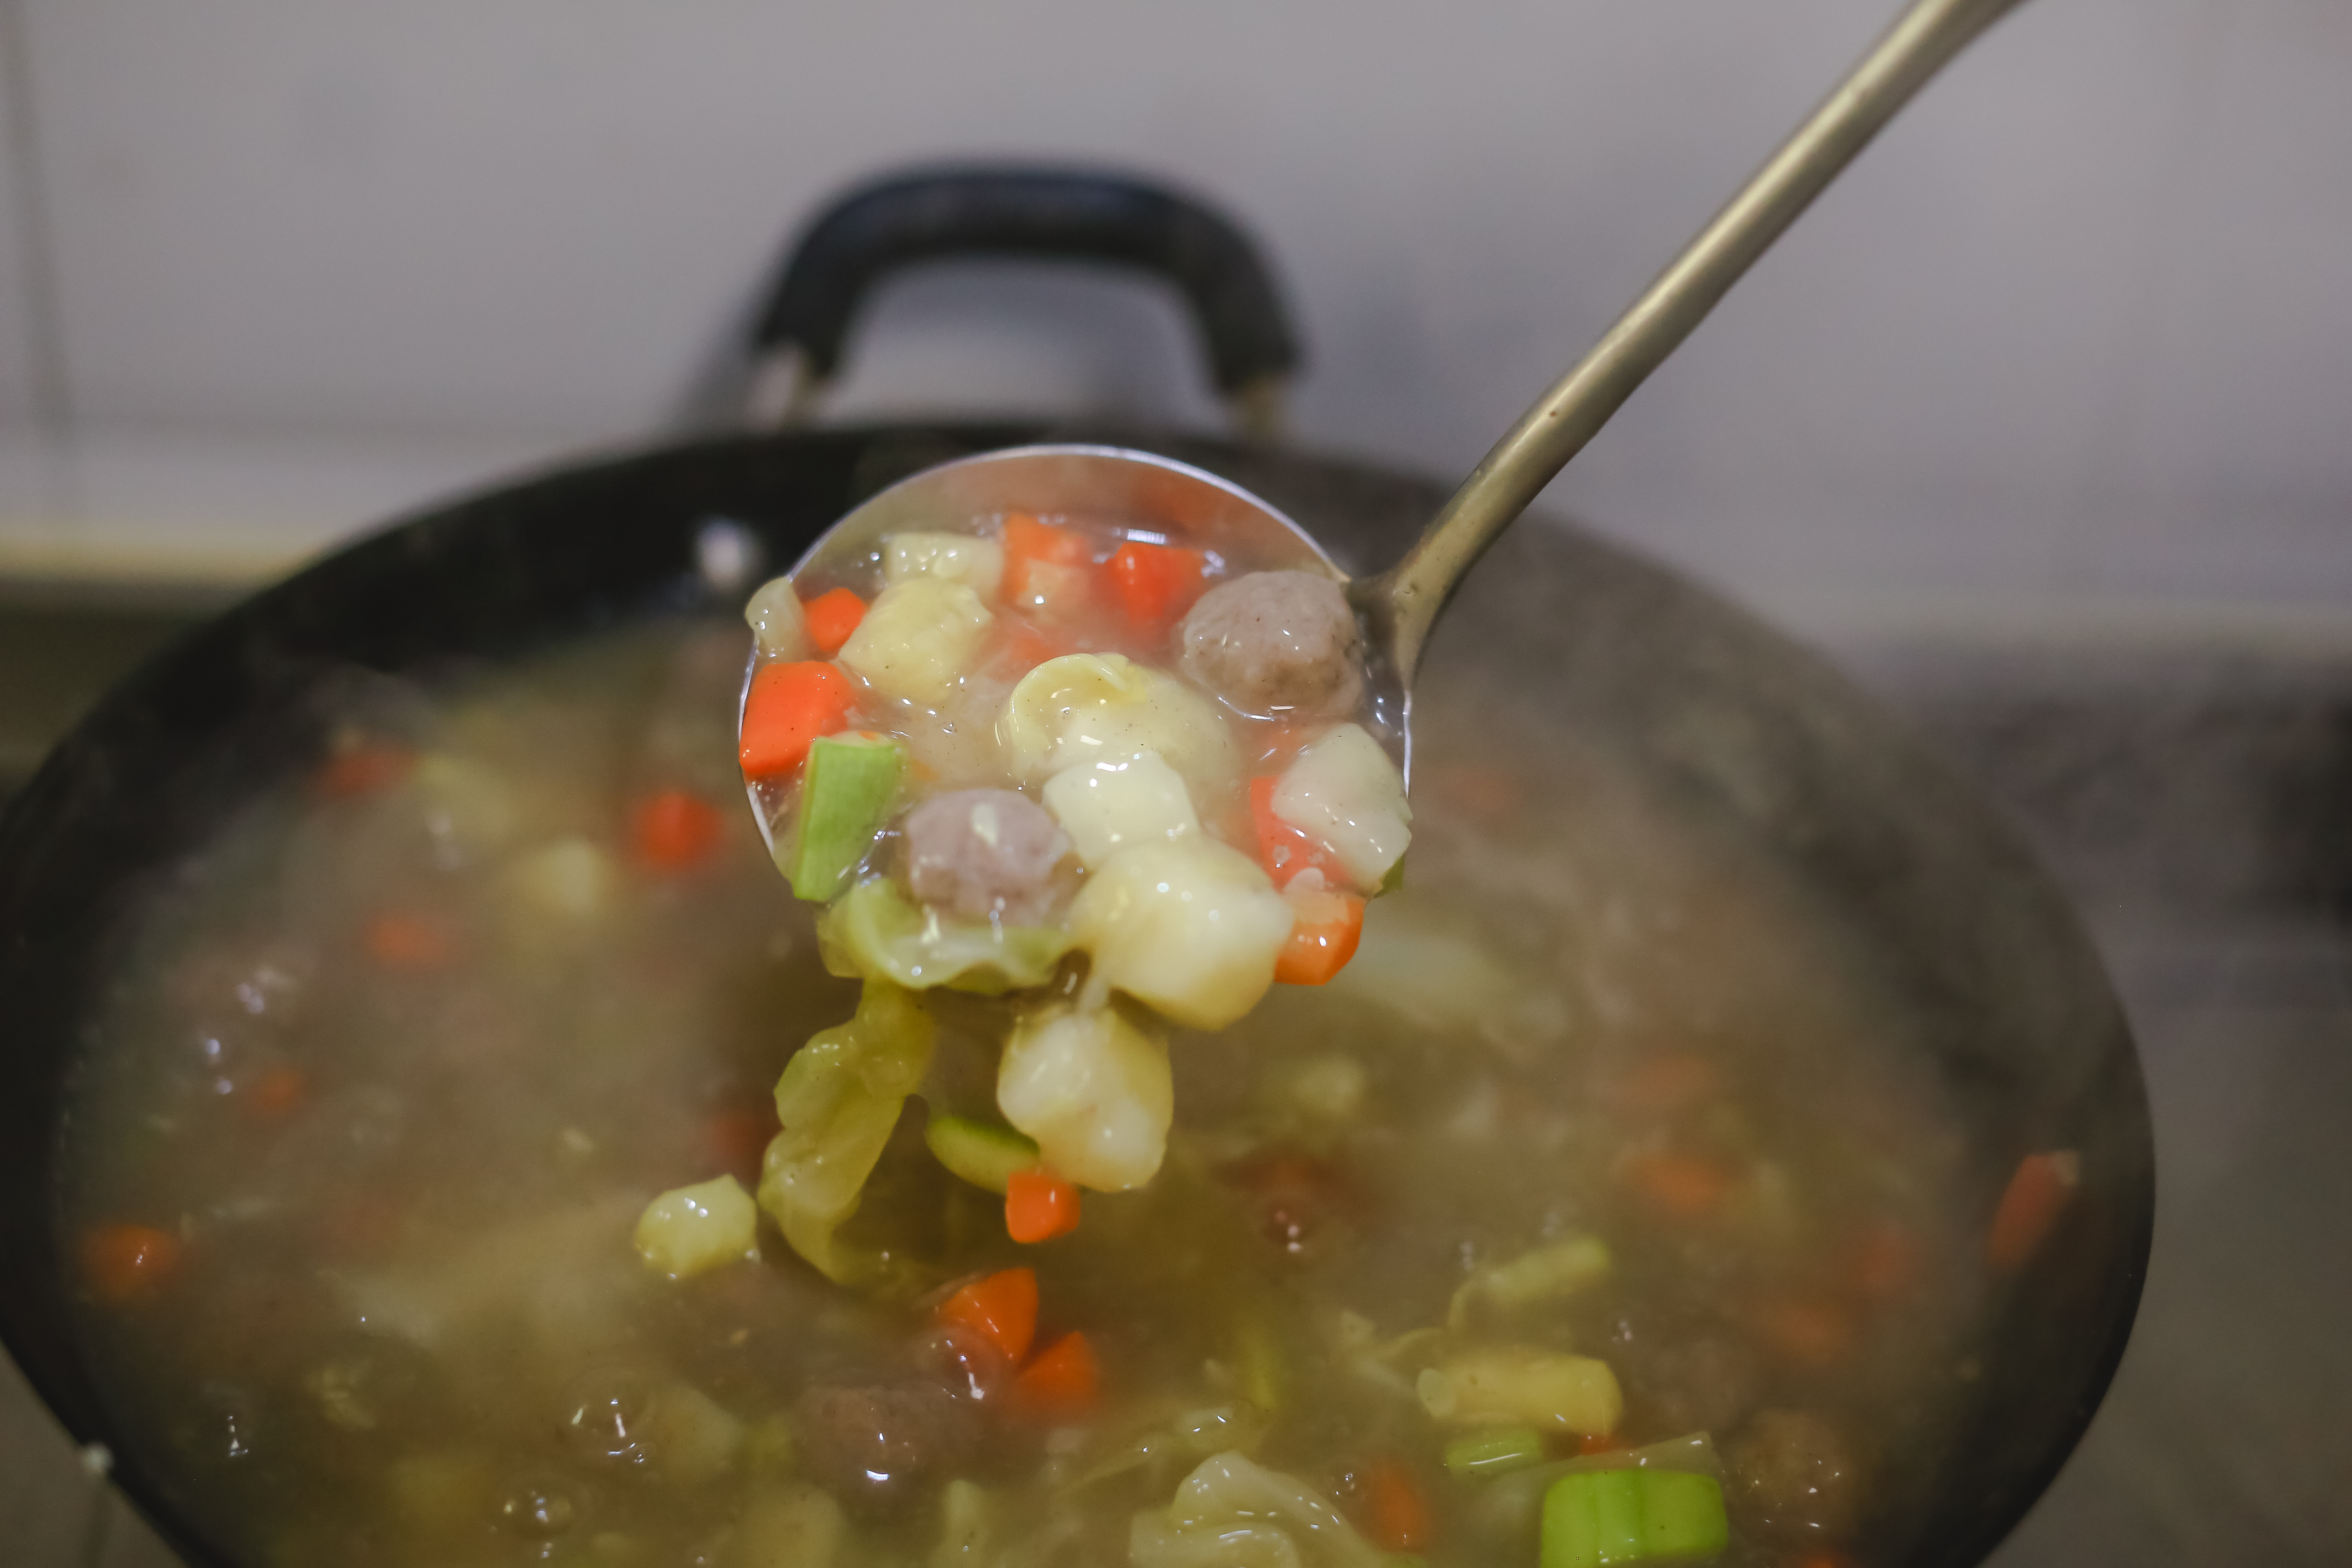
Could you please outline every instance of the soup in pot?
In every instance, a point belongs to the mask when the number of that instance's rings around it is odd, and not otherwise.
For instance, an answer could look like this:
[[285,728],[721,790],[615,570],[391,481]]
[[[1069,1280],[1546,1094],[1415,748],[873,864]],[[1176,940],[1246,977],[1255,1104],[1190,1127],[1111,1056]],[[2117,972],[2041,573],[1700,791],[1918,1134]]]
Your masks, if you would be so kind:
[[[999,1093],[1001,996],[861,986],[829,971],[813,911],[773,872],[736,777],[740,623],[685,618],[600,636],[496,669],[416,686],[356,675],[338,686],[334,745],[318,766],[276,783],[158,883],[134,923],[72,1089],[62,1207],[87,1342],[132,1463],[212,1542],[252,1564],[1215,1565],[1860,1562],[1905,1534],[1973,1376],[1988,1244],[1962,1194],[1969,1156],[1865,941],[1759,847],[1517,692],[1433,673],[1421,693],[1410,877],[1367,909],[1354,960],[1318,985],[1277,985],[1229,1028],[1169,1034],[1173,1116],[1149,1182],[1087,1192],[1082,1225],[1015,1241],[1004,1196],[939,1154],[938,1123],[983,1120]],[[864,1061],[855,1087],[889,1108],[862,1192],[829,1236],[862,1266],[826,1270],[748,1207],[778,1124],[779,1079],[812,1037],[871,1026],[922,1030],[920,1073]],[[2001,1243],[2023,1249],[2071,1172],[2053,1158]]]

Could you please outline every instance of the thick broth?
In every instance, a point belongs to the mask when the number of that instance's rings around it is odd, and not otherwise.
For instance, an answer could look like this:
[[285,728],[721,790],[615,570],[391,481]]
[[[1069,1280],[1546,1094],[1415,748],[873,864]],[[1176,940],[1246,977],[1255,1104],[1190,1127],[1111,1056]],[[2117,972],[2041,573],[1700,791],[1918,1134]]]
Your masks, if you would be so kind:
[[[81,1250],[84,1328],[135,1462],[216,1542],[256,1564],[1098,1564],[1163,1563],[1135,1523],[1213,1454],[1242,1453],[1346,1525],[1286,1527],[1297,1562],[1537,1564],[1530,1482],[1462,1472],[1465,1429],[1433,1421],[1419,1373],[1465,1345],[1578,1352],[1610,1364],[1625,1415],[1607,1439],[1544,1436],[1544,1464],[1706,1433],[1693,1467],[1722,1469],[1737,1562],[1794,1563],[1897,1542],[1962,1388],[1979,1264],[1953,1210],[1963,1152],[1861,946],[1764,856],[1528,708],[1427,692],[1407,889],[1374,907],[1358,958],[1330,986],[1277,991],[1223,1035],[1177,1037],[1177,1131],[1149,1187],[1090,1197],[1077,1232],[1038,1247],[1008,1241],[995,1196],[955,1181],[926,1155],[912,1104],[851,1228],[938,1290],[873,1298],[828,1285],[762,1226],[761,1259],[672,1281],[638,1260],[630,1229],[656,1191],[726,1172],[753,1180],[782,1060],[812,1030],[848,1016],[856,992],[819,965],[809,916],[779,882],[740,807],[649,831],[644,804],[663,790],[730,803],[740,625],[693,622],[612,636],[431,690],[355,681],[335,756],[262,796],[158,889],[135,932],[74,1090],[62,1223]],[[857,1391],[1003,1382],[934,1327],[939,1289],[1017,1264],[1036,1270],[1040,1341],[1083,1329],[1102,1367],[1092,1405],[1046,1413],[960,1398],[950,1417],[894,1418],[896,1485],[854,1486]],[[946,997],[929,1098],[984,1095],[993,1058]],[[1605,1272],[1530,1295],[1499,1283],[1498,1267],[1582,1237],[1606,1247]]]

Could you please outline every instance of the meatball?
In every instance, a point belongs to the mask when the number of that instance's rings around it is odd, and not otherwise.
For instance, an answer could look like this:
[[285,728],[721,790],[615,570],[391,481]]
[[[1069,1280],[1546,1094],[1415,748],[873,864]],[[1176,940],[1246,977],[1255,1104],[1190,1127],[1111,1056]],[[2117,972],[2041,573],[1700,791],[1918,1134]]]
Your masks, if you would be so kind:
[[1792,1545],[1835,1542],[1853,1533],[1859,1505],[1856,1475],[1850,1450],[1837,1428],[1819,1415],[1798,1410],[1762,1409],[1725,1449],[1727,1504],[1744,1527],[1758,1537]]
[[1339,583],[1300,570],[1251,574],[1210,590],[1192,606],[1181,627],[1181,667],[1187,675],[1241,711],[1261,717],[1283,713],[1312,718],[1339,718],[1352,712],[1362,696],[1362,642],[1355,616]]
[[1069,840],[1045,809],[1016,792],[1000,789],[971,789],[937,795],[910,812],[905,825],[909,879],[914,894],[925,903],[970,918],[997,918],[1009,924],[1034,924],[1044,918],[1055,895],[1055,871],[1070,849]]
[[1629,1399],[1642,1409],[1648,1424],[1662,1431],[1727,1431],[1736,1426],[1753,1405],[1760,1378],[1755,1357],[1736,1342],[1720,1334],[1701,1333],[1688,1337],[1677,1336],[1621,1366]]
[[906,1508],[909,1500],[928,1492],[966,1467],[974,1458],[982,1435],[974,1406],[935,1384],[898,1382],[858,1386],[823,1386],[810,1390],[799,1402],[797,1428],[806,1476],[854,1513],[873,1517]]

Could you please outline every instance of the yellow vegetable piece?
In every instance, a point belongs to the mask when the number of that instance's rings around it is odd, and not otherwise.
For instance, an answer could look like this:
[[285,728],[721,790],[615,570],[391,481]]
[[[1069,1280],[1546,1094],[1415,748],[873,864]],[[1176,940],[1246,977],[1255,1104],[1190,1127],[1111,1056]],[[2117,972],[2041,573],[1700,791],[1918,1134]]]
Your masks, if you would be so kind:
[[1114,853],[1089,879],[1072,904],[1067,924],[1076,944],[1093,953],[1096,976],[1183,1026],[1205,1029],[1221,1028],[1243,1017],[1272,984],[1275,964],[1294,926],[1293,910],[1256,863],[1223,843],[1196,834],[1173,841],[1142,845]]
[[998,738],[1009,766],[1026,780],[1080,764],[1131,761],[1153,753],[1198,790],[1228,785],[1239,763],[1235,744],[1213,701],[1172,677],[1113,654],[1071,654],[1045,661],[1024,677],[1010,694],[998,725]]
[[634,1233],[636,1248],[649,1266],[672,1278],[686,1278],[730,1262],[756,1258],[757,1206],[733,1175],[723,1175],[707,1182],[665,1192],[648,1205]]
[[886,696],[931,707],[942,701],[955,688],[994,619],[974,589],[963,584],[919,575],[884,588],[838,653],[837,661]]
[[1415,1389],[1429,1415],[1444,1425],[1461,1427],[1495,1426],[1523,1424],[1584,1436],[1605,1436],[1615,1428],[1622,1415],[1622,1394],[1608,1364],[1593,1358],[1528,1349],[1499,1348],[1456,1357],[1420,1373]]
[[1034,1141],[1044,1163],[1070,1181],[1101,1191],[1121,1191],[1148,1182],[1162,1162],[1174,1101],[1166,1045],[1148,1037],[1112,1010],[1065,1011],[1032,1016],[1017,1026],[1000,1060],[998,1106],[1013,1127]]

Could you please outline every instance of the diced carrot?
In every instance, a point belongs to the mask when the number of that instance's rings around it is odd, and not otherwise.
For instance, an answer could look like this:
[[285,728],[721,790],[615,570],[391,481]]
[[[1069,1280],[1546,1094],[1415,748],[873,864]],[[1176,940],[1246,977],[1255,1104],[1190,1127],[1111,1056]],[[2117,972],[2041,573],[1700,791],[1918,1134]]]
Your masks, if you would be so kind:
[[181,1267],[183,1248],[178,1238],[164,1231],[135,1224],[110,1224],[95,1228],[84,1237],[80,1251],[84,1276],[91,1293],[103,1302],[118,1305],[142,1299],[160,1287]]
[[818,650],[828,657],[837,652],[861,623],[867,606],[857,594],[846,587],[837,587],[803,603],[803,616],[810,639]]
[[1051,1240],[1076,1229],[1080,1218],[1080,1190],[1073,1184],[1041,1167],[1013,1173],[1009,1179],[1005,1201],[1007,1232],[1014,1242],[1031,1244]]
[[1404,1466],[1392,1458],[1384,1458],[1370,1464],[1358,1475],[1367,1531],[1376,1543],[1393,1553],[1417,1551],[1429,1543],[1433,1535],[1430,1503],[1419,1481]]
[[1033,1343],[1038,1311],[1038,1290],[1034,1270],[1023,1267],[1003,1270],[964,1285],[939,1307],[939,1316],[944,1321],[961,1323],[982,1334],[1001,1350],[1013,1366],[1021,1365]]
[[2029,1261],[2053,1228],[2081,1183],[2081,1162],[2077,1152],[2065,1150],[2025,1155],[2020,1162],[2000,1202],[1987,1237],[1985,1255],[1988,1266],[1998,1274],[2012,1274]]
[[404,748],[376,743],[364,743],[339,752],[325,763],[315,782],[320,794],[331,798],[344,799],[370,794],[392,784],[406,774],[416,760],[414,752]]
[[1340,972],[1355,953],[1361,935],[1366,900],[1352,893],[1293,891],[1286,894],[1296,916],[1291,936],[1277,959],[1274,978],[1285,984],[1313,985],[1325,984]]
[[1671,1152],[1653,1152],[1633,1156],[1625,1162],[1622,1172],[1638,1198],[1652,1210],[1670,1219],[1687,1222],[1706,1219],[1719,1211],[1731,1188],[1732,1178],[1720,1165],[1703,1157]]
[[308,1093],[307,1076],[299,1068],[288,1065],[266,1069],[247,1087],[238,1098],[249,1115],[264,1122],[281,1121],[299,1109]]
[[1126,616],[1133,626],[1153,633],[1164,633],[1207,588],[1207,557],[1199,550],[1131,541],[1123,543],[1109,558],[1105,567]]
[[1258,858],[1279,889],[1309,868],[1320,871],[1330,886],[1345,886],[1347,879],[1335,857],[1321,843],[1276,815],[1273,800],[1279,780],[1272,775],[1251,779],[1249,791],[1252,817],[1257,842]]
[[1759,1314],[1758,1326],[1764,1340],[1790,1360],[1808,1368],[1822,1368],[1839,1360],[1852,1345],[1855,1327],[1851,1314],[1832,1301],[1808,1298],[1793,1298],[1769,1302]]
[[1909,1295],[1916,1282],[1919,1266],[1918,1247],[1908,1231],[1897,1222],[1882,1218],[1866,1225],[1854,1237],[1847,1250],[1845,1270],[1847,1282],[1855,1294],[1874,1303],[1890,1302]]
[[1669,1052],[1648,1057],[1618,1081],[1613,1097],[1622,1109],[1637,1114],[1660,1115],[1680,1110],[1711,1092],[1717,1086],[1716,1071],[1705,1058],[1682,1052]]
[[723,836],[723,817],[718,806],[683,789],[667,788],[639,800],[632,813],[632,838],[639,862],[658,872],[688,871],[708,860]]
[[1016,1377],[1013,1394],[1016,1407],[1032,1415],[1054,1418],[1074,1417],[1086,1414],[1095,1404],[1099,1385],[1099,1364],[1084,1333],[1072,1331],[1042,1350]]
[[731,1173],[750,1185],[757,1183],[767,1146],[779,1127],[773,1111],[733,1109],[713,1113],[702,1126],[702,1144],[706,1168],[714,1174]]
[[384,967],[409,972],[421,972],[437,968],[449,962],[455,947],[447,931],[439,922],[425,917],[401,913],[387,913],[379,916],[368,926],[364,941],[370,955]]
[[842,731],[856,702],[856,693],[847,677],[829,662],[805,661],[764,664],[756,674],[744,708],[738,758],[745,776],[757,779],[788,775],[799,769],[815,740]]
[[1071,530],[1045,524],[1024,513],[1007,517],[1003,537],[1005,563],[1001,594],[1006,603],[1018,608],[1045,613],[1065,619],[1084,610],[1092,600],[1096,570],[1085,538]]

